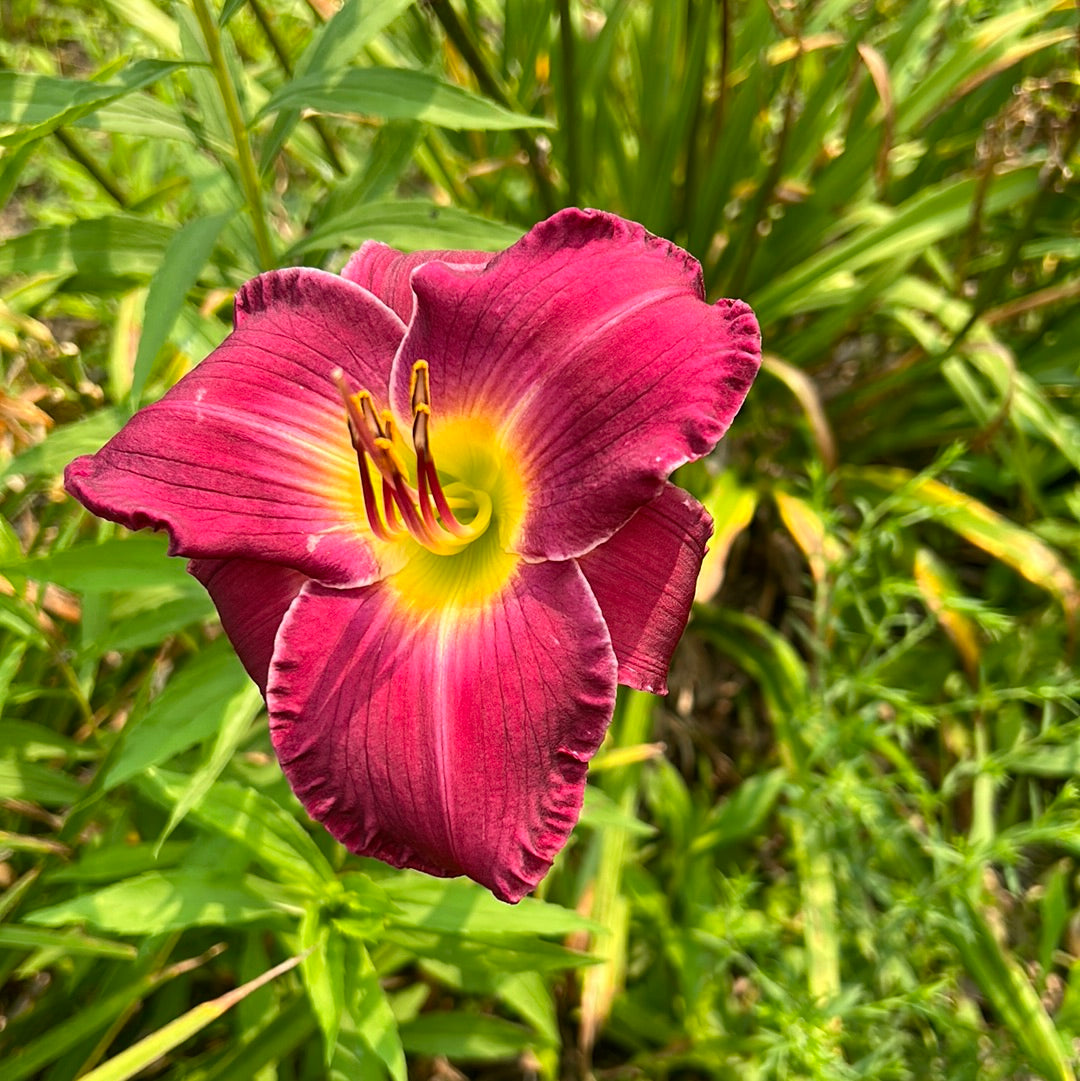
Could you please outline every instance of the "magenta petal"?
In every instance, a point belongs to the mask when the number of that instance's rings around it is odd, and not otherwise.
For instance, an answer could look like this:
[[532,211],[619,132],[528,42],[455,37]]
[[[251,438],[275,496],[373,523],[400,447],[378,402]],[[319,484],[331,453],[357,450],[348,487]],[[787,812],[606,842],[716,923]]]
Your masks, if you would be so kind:
[[356,585],[372,580],[380,572],[363,523],[359,474],[340,395],[330,376],[335,367],[343,369],[357,385],[382,391],[404,326],[395,314],[369,293],[335,275],[309,270],[289,270],[262,275],[247,284],[236,297],[236,328],[217,349],[157,402],[141,410],[99,453],[74,460],[64,476],[68,491],[96,514],[132,528],[164,528],[170,533],[172,554],[211,558],[234,557],[283,563],[328,583]]
[[306,586],[282,623],[271,668],[268,697],[273,743],[288,780],[310,814],[352,851],[441,876],[467,874],[505,901],[517,901],[535,886],[565,842],[579,815],[588,761],[602,741],[614,704],[616,664],[601,613],[576,564],[522,565],[499,595],[477,608],[426,612],[413,609],[393,590],[393,578],[359,590],[336,590],[313,583]]
[[752,311],[741,301],[704,302],[699,264],[685,252],[637,225],[605,213],[565,210],[544,222],[481,270],[464,273],[439,262],[420,266],[411,277],[418,304],[394,367],[391,383],[392,408],[407,417],[411,366],[418,357],[429,361],[434,419],[442,415],[486,418],[516,458],[528,491],[525,515],[514,548],[529,559],[578,557],[614,533],[642,505],[657,496],[666,477],[677,465],[710,452],[741,405],[760,362],[760,335]]
[[301,573],[280,565],[248,560],[229,559],[225,560],[192,560],[187,569],[208,591],[218,611],[224,629],[245,669],[265,696],[268,670],[278,629],[286,612],[308,579]]
[[619,683],[658,694],[667,694],[666,679],[671,657],[686,625],[694,597],[695,585],[712,527],[712,520],[705,508],[684,491],[668,483],[658,498],[639,510],[618,532],[578,561],[596,597],[609,630],[618,663]]
[[493,258],[493,253],[461,250],[432,250],[404,253],[379,242],[367,240],[349,260],[341,272],[343,277],[370,291],[395,311],[406,324],[412,317],[414,298],[410,283],[411,272],[417,267],[431,261],[441,261],[458,266],[484,265]]

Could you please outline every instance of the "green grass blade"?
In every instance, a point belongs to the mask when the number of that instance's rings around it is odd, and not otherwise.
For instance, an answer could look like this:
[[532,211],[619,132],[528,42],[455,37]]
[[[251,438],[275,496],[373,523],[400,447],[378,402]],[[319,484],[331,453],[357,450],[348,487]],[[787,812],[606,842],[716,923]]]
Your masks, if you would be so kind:
[[1075,1081],[1076,1076],[1063,1040],[1043,1006],[1036,991],[1018,963],[1000,943],[982,915],[969,900],[958,901],[961,926],[947,932],[962,957],[967,970],[1024,1051],[1032,1068],[1048,1081]]
[[900,468],[860,467],[844,471],[852,481],[868,483],[892,493],[898,504],[910,510],[923,511],[970,542],[1008,565],[1030,581],[1051,593],[1058,599],[1071,620],[1080,605],[1080,585],[1058,553],[1029,531],[1003,517],[979,501],[933,478],[916,475]]
[[123,960],[133,960],[137,954],[136,948],[128,944],[85,935],[79,932],[60,932],[9,924],[0,925],[0,949],[46,949],[58,951],[62,954],[83,954]]
[[259,114],[264,117],[283,109],[305,109],[327,114],[376,116],[389,120],[417,120],[456,130],[508,130],[552,126],[546,119],[513,112],[461,88],[422,72],[387,68],[349,68],[328,72],[318,72],[295,79],[273,94]]
[[271,969],[255,979],[215,999],[198,1005],[181,1016],[83,1076],[83,1081],[126,1081],[219,1018],[248,995],[295,967],[301,961],[301,957],[293,957]]
[[177,62],[141,60],[123,69],[117,85],[5,71],[0,71],[0,124],[12,124],[18,127],[14,133],[0,137],[0,144],[13,150],[24,143],[39,139],[62,126],[74,123],[126,96],[151,85],[185,66]]
[[129,400],[133,408],[139,403],[159,350],[164,346],[189,293],[206,265],[221,232],[233,214],[224,213],[190,221],[173,237],[164,253],[161,266],[151,279],[146,299],[144,319],[131,377]]

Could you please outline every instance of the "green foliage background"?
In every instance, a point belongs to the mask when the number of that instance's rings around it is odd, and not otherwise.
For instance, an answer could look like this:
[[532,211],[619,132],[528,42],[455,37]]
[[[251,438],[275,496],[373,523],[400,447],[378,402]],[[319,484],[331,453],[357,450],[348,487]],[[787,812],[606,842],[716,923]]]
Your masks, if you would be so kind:
[[[186,1081],[469,1078],[1074,1078],[1080,1035],[1078,681],[1073,671],[1080,519],[1080,280],[1078,19],[1071,1],[561,0],[307,0],[9,2],[0,7],[0,501],[0,1071],[7,1081],[169,1077]],[[680,475],[717,517],[717,534],[666,701],[627,694],[593,770],[583,822],[537,898],[510,909],[466,882],[440,882],[346,857],[299,810],[271,756],[261,701],[217,630],[210,602],[159,541],[91,519],[58,486],[64,463],[99,446],[139,404],[157,397],[227,333],[232,292],[261,269],[297,263],[335,268],[368,236],[402,247],[503,247],[555,208],[574,203],[617,211],[682,244],[703,260],[710,296],[743,296],[760,315],[768,359],[746,406],[717,455]]]

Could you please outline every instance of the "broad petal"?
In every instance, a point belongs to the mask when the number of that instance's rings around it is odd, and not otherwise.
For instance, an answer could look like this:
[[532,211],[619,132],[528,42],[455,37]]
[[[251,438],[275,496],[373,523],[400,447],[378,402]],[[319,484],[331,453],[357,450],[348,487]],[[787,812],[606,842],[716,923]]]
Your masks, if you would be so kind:
[[619,532],[578,560],[604,615],[618,662],[619,683],[658,694],[667,694],[666,679],[671,657],[687,623],[694,596],[695,585],[712,527],[712,517],[691,495],[668,483],[659,497],[639,510]]
[[614,705],[616,664],[601,613],[576,564],[521,565],[500,594],[479,606],[455,611],[416,610],[395,591],[392,578],[360,590],[335,590],[313,583],[306,586],[283,622],[271,667],[268,698],[273,743],[288,780],[310,814],[353,852],[442,876],[467,874],[505,901],[517,902],[543,877],[578,819],[588,762],[603,739]]
[[404,322],[408,323],[412,316],[414,299],[410,283],[411,272],[417,267],[432,261],[442,261],[456,266],[485,265],[495,256],[490,252],[455,250],[429,250],[403,253],[377,241],[366,241],[349,260],[341,272],[343,277],[370,291],[395,311]]
[[529,495],[514,550],[530,559],[577,557],[612,535],[642,505],[657,496],[665,479],[677,465],[710,452],[738,411],[760,363],[760,335],[752,311],[740,301],[704,302],[699,264],[686,253],[635,224],[607,214],[570,209],[549,218],[478,272],[463,273],[441,263],[428,263],[412,272],[417,308],[394,365],[391,383],[391,407],[407,418],[411,367],[416,358],[429,361],[436,458],[439,417],[484,417],[515,457]]
[[329,374],[341,367],[358,385],[381,391],[404,328],[398,317],[372,295],[335,275],[309,270],[289,270],[263,275],[244,286],[236,300],[236,328],[224,343],[157,402],[140,411],[100,452],[69,464],[65,478],[67,490],[96,514],[134,529],[149,527],[169,531],[171,554],[213,558],[234,557],[282,563],[326,582],[352,585],[365,583],[380,574],[376,552],[365,529],[358,468],[339,394]]
[[220,616],[223,627],[245,669],[265,696],[268,672],[277,632],[286,612],[308,579],[299,572],[280,565],[248,560],[230,559],[226,560],[192,560],[187,569],[208,591]]

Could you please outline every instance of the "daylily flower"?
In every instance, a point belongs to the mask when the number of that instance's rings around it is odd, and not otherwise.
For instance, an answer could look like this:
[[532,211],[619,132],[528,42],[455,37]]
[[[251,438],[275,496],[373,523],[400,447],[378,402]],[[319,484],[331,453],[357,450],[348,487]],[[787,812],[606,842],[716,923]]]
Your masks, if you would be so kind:
[[306,268],[265,273],[239,290],[233,333],[159,401],[140,411],[103,449],[68,466],[66,488],[93,512],[130,528],[162,528],[210,593],[242,662],[266,696],[274,747],[286,776],[305,808],[351,851],[440,876],[466,874],[506,901],[517,901],[542,879],[580,815],[587,766],[611,720],[617,683],[664,694],[669,660],[685,625],[711,521],[698,502],[666,480],[675,466],[709,453],[735,417],[759,365],[759,332],[751,310],[741,301],[704,302],[700,266],[686,252],[613,215],[567,209],[541,224],[499,255],[471,252],[401,253],[369,241],[338,275]]

